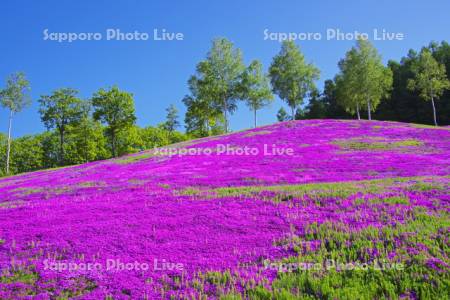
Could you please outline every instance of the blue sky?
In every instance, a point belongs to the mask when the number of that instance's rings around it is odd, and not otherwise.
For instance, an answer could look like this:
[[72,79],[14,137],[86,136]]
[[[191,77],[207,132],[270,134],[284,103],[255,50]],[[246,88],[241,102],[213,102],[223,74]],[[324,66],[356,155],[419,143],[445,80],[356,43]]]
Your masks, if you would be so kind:
[[[273,32],[321,33],[321,40],[297,41],[308,60],[321,68],[321,78],[318,82],[319,87],[323,86],[323,81],[333,77],[337,71],[337,62],[353,44],[354,40],[340,41],[327,39],[326,31],[339,29],[344,33],[367,32],[372,40],[374,29],[405,34],[402,41],[373,41],[385,60],[391,59],[399,60],[410,48],[418,49],[432,41],[449,40],[450,17],[450,2],[446,0],[412,1],[259,1],[143,1],[132,0],[108,1],[74,1],[62,0],[46,1],[2,0],[0,4],[0,87],[4,86],[5,76],[16,71],[24,71],[31,82],[33,105],[14,118],[14,136],[36,133],[45,130],[39,118],[37,101],[41,95],[49,94],[57,88],[71,87],[79,90],[81,98],[88,98],[98,89],[116,84],[122,89],[134,93],[139,126],[156,125],[164,120],[166,107],[173,103],[178,107],[182,119],[185,111],[181,100],[188,91],[186,82],[195,69],[195,65],[204,58],[211,44],[211,40],[216,37],[227,37],[242,49],[246,64],[253,59],[260,59],[267,70],[273,56],[279,51],[280,43],[272,40],[264,40],[264,29]],[[44,29],[57,33],[70,32],[98,32],[102,34],[102,41],[77,41],[70,43],[44,40]],[[106,41],[106,29],[118,29],[122,32],[132,32],[136,31],[150,33],[150,39],[146,41]],[[236,130],[251,127],[253,117],[244,105],[240,105],[239,109],[231,118],[231,129]],[[267,124],[275,122],[276,111],[284,104],[278,99],[271,106],[259,113],[259,124]],[[183,41],[153,41],[153,29],[184,33]],[[5,132],[7,128],[7,111],[0,108],[0,131]]]

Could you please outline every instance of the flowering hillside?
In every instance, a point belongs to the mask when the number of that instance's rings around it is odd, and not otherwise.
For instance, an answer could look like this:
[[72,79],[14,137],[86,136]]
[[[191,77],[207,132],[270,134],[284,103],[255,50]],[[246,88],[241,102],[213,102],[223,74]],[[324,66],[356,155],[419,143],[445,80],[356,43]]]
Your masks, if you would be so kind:
[[281,123],[222,136],[200,139],[110,160],[70,167],[36,172],[0,179],[0,299],[223,299],[407,299],[443,299],[449,296],[450,232],[450,129],[389,122],[363,121],[312,120]]

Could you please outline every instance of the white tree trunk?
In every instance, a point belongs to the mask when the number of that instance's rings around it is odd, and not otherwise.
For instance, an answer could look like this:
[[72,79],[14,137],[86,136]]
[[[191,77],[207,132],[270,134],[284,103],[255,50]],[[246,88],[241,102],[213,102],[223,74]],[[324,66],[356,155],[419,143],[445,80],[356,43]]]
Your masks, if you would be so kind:
[[228,133],[228,124],[227,109],[227,102],[225,99],[224,104],[224,108],[223,106],[224,112],[223,111],[224,115],[224,119],[225,125],[224,123],[225,127],[225,133]]
[[7,149],[6,162],[6,174],[9,174],[10,170],[10,161],[11,143],[11,136],[12,126],[13,112],[14,111],[10,110],[9,124],[8,133]]
[[368,116],[368,120],[371,120],[371,109],[370,100],[369,98],[367,102]]
[[433,111],[434,125],[437,126],[438,126],[437,122],[436,111],[435,106],[434,99],[432,96],[431,99]]
[[256,129],[257,125],[257,111],[258,110],[254,109],[254,126]]
[[356,104],[356,108],[357,116],[358,120],[361,120],[360,113],[359,103]]

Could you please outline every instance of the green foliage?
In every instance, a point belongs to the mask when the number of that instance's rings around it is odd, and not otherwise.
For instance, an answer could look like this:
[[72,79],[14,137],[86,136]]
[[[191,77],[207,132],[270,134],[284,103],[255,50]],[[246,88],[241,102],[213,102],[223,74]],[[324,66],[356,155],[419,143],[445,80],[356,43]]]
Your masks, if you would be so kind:
[[352,67],[357,65],[357,59],[356,50],[352,48],[346,55],[345,59],[341,60],[338,65],[339,65],[340,73],[336,75],[334,80],[336,85],[336,95],[338,103],[341,106],[349,113],[353,115],[356,113],[359,120],[360,118],[360,111],[363,104],[364,100],[361,95],[357,93],[358,79],[359,81],[358,75],[356,71],[356,67]]
[[208,121],[211,116],[215,118],[218,111],[223,115],[225,133],[228,132],[228,113],[232,113],[237,109],[236,102],[239,96],[240,77],[245,67],[242,61],[242,55],[240,49],[235,49],[233,44],[228,40],[224,38],[218,38],[213,40],[212,49],[208,52],[206,59],[198,64],[196,70],[196,75],[192,76],[189,81],[190,89],[192,95],[186,98],[185,104],[200,104],[199,111],[204,112],[212,107],[213,111],[206,117]]
[[[0,166],[5,166],[6,164],[6,156],[7,142],[7,138],[4,134],[0,133]],[[0,177],[6,175],[6,169],[2,167],[0,169]]]
[[[450,124],[450,90],[444,90],[442,95],[439,101],[431,101],[431,105],[435,104],[435,110],[430,109],[430,104],[420,96],[419,90],[411,90],[408,86],[409,82],[414,79],[415,75],[414,71],[418,71],[417,67],[419,63],[420,55],[415,50],[410,50],[406,56],[402,58],[400,62],[393,61],[389,61],[389,66],[394,75],[393,88],[390,101],[382,100],[376,114],[376,119],[387,120],[396,120],[404,122],[409,122],[434,125],[434,111],[436,114],[436,118],[440,124],[445,125]],[[439,44],[435,43],[430,43],[425,49],[431,52],[434,59],[440,64],[445,66],[447,77],[449,80],[450,72],[450,45],[444,41]]]
[[18,72],[9,76],[6,84],[6,88],[0,91],[0,105],[10,110],[9,119],[8,136],[8,140],[6,148],[6,152],[5,173],[9,174],[10,172],[11,140],[12,130],[12,123],[13,115],[23,110],[25,107],[30,105],[31,101],[28,94],[29,90],[29,82],[25,77],[25,73]]
[[[134,124],[136,120],[134,102],[132,94],[119,90],[116,85],[109,90],[100,89],[97,93],[95,93],[92,99],[92,104],[95,109],[93,115],[94,119],[106,124],[106,133],[110,140],[110,144],[112,155],[115,158],[118,154],[118,138],[119,134],[125,134]],[[129,146],[119,145],[123,148]]]
[[357,73],[360,77],[359,86],[358,91],[366,101],[369,120],[371,119],[371,111],[374,111],[379,104],[381,99],[389,97],[389,93],[392,87],[392,73],[390,69],[385,67],[382,63],[381,57],[369,41],[365,40],[359,40],[357,43],[357,48],[359,63],[357,66]]
[[[164,146],[170,144],[169,135],[167,131],[160,127],[155,127],[150,126],[140,129],[140,132],[141,138],[143,142],[143,147],[146,149],[150,149]],[[179,134],[175,132],[175,135]]]
[[291,118],[287,113],[286,111],[282,106],[278,111],[277,116],[277,120],[280,122],[288,121],[292,119]]
[[[107,146],[107,142],[105,133],[106,129],[99,122],[95,121],[89,116],[81,117],[79,122],[67,127],[64,146],[65,160],[65,165],[72,165],[102,159],[110,158],[112,155]],[[59,134],[56,130],[45,132],[41,134],[25,136],[17,139],[12,142],[12,155],[11,174],[15,174],[42,169],[59,167]],[[162,126],[141,128],[133,126],[126,131],[121,131],[117,137],[117,150],[119,155],[123,155],[188,140],[188,136],[177,131],[170,133]],[[0,164],[5,164],[7,139],[5,135],[0,134],[0,150],[3,155],[0,155]],[[0,169],[0,176],[6,175],[4,169]]]
[[110,152],[107,148],[107,141],[104,134],[104,129],[99,122],[95,121],[91,117],[82,119],[77,126],[69,127],[66,146],[65,147],[65,156],[66,164],[79,164],[91,161],[109,158],[111,156]]
[[171,133],[172,132],[174,132],[180,125],[180,124],[178,120],[178,111],[174,105],[172,104],[166,109],[167,113],[166,120],[164,124],[164,128]]
[[43,164],[43,159],[44,155],[42,145],[42,136],[38,135],[33,136],[29,135],[28,136],[24,136],[14,140],[12,144],[12,163],[11,167],[12,173],[19,173],[32,170],[36,170],[40,169]]
[[13,113],[17,113],[21,111],[26,107],[30,105],[31,101],[28,93],[30,89],[28,80],[26,79],[25,74],[21,72],[18,72],[8,76],[5,89],[0,91],[0,104],[4,107],[8,109]]
[[130,153],[134,153],[140,151],[144,149],[144,142],[140,133],[140,128],[134,125],[133,125],[124,130],[119,131],[116,137],[116,146],[117,156],[121,156]]
[[65,136],[69,127],[78,122],[82,114],[82,101],[76,97],[78,91],[68,88],[65,88],[54,91],[52,95],[44,96],[39,99],[40,107],[39,112],[41,116],[41,119],[44,124],[49,130],[55,128],[59,134],[59,165],[61,166],[65,164],[64,159]]
[[258,61],[254,59],[242,74],[241,77],[240,87],[241,97],[245,100],[247,105],[254,113],[254,127],[258,126],[257,125],[257,111],[268,105],[273,99],[273,95],[270,89],[268,76],[263,73],[262,64]]
[[269,71],[273,92],[276,94],[288,104],[292,111],[292,119],[295,119],[295,109],[302,104],[305,97],[315,89],[314,81],[318,79],[320,72],[315,66],[306,62],[303,55],[293,41],[284,41],[280,53],[274,57],[271,65]]
[[430,50],[425,48],[421,52],[416,62],[412,66],[412,71],[414,75],[414,79],[409,79],[407,85],[408,89],[418,91],[421,98],[425,100],[431,100],[432,104],[434,121],[435,126],[437,126],[437,121],[434,100],[442,96],[445,90],[450,89],[450,82],[447,77],[445,65],[438,63],[434,58]]
[[220,296],[220,300],[242,300],[242,296],[240,294],[230,293],[229,294]]
[[59,159],[58,161],[59,153],[59,137],[57,132],[53,131],[48,131],[42,134],[41,133],[42,141],[42,147],[44,155],[43,160],[43,164],[42,168],[54,168],[58,166],[59,166]]
[[189,140],[189,137],[185,134],[181,132],[177,131],[173,131],[175,132],[170,133],[169,138],[169,144],[171,144],[183,142]]
[[408,88],[411,90],[418,90],[421,97],[425,100],[430,100],[438,98],[442,95],[445,90],[450,88],[450,82],[447,77],[445,65],[439,63],[434,59],[430,50],[424,48],[419,55],[418,59],[412,67],[412,70],[414,74],[414,78],[408,81]]
[[[67,130],[65,136],[64,151],[65,155],[65,165],[69,165],[78,164],[103,159],[110,158],[112,155],[107,146],[106,129],[97,121],[95,121],[88,115],[81,117],[78,123],[67,126]],[[45,132],[41,134],[25,136],[14,140],[12,144],[12,155],[11,174],[14,174],[48,168],[54,168],[60,166],[59,161],[59,133],[55,130]],[[188,140],[188,136],[180,132],[176,131],[171,133],[162,126],[141,128],[133,125],[126,131],[119,132],[117,139],[117,150],[119,155],[124,155],[148,149],[165,146],[174,143],[182,142]],[[0,149],[1,153],[5,154],[6,150],[7,140],[6,136],[0,133]],[[128,156],[123,159],[124,162],[134,161],[144,158],[145,154],[143,157],[133,156]],[[5,155],[0,156],[0,165],[5,163]],[[6,175],[3,169],[0,169],[0,176]]]
[[320,99],[320,95],[318,91],[315,91],[311,93],[311,97],[307,106],[303,111],[301,117],[298,112],[295,119],[321,119],[326,118],[327,110],[326,103]]
[[371,112],[375,110],[379,104],[382,98],[388,98],[392,85],[392,70],[383,66],[381,58],[377,51],[368,40],[361,39],[357,41],[357,45],[347,52],[345,58],[339,62],[340,73],[336,76],[335,80],[338,87],[338,97],[340,104],[350,112],[359,114],[359,110],[363,107],[367,107],[368,119],[371,120]]
[[[311,98],[308,104],[305,108],[304,111],[303,119],[322,119],[331,118],[346,119],[350,118],[350,114],[340,105],[338,105],[337,92],[338,94],[336,83],[332,80],[325,80],[323,93],[316,92],[311,94]],[[343,99],[348,99],[346,95]]]
[[187,111],[185,116],[186,132],[193,137],[203,137],[213,135],[221,134],[225,132],[223,115],[220,109],[216,107],[206,98],[201,98],[199,95],[196,78],[192,77],[189,82],[192,96],[183,97],[183,103],[187,106]]
[[258,286],[248,291],[249,299],[256,300],[271,300],[272,298],[272,293],[265,288],[261,286]]

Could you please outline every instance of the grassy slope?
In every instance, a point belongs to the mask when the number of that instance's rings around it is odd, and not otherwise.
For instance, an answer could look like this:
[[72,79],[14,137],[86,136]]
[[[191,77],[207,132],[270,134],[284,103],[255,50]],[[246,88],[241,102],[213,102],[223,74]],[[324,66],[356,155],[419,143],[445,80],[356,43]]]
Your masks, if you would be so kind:
[[[176,146],[182,148],[215,148],[221,143],[239,147],[255,147],[262,151],[263,143],[294,148],[294,156],[227,156],[223,155],[166,157],[149,151],[117,159],[61,169],[38,172],[0,179],[0,263],[9,269],[0,279],[0,298],[42,294],[70,296],[125,298],[129,297],[205,297],[271,299],[304,299],[408,298],[435,299],[445,297],[449,293],[448,259],[449,201],[449,149],[450,135],[449,130],[387,122],[321,121],[305,121],[284,123],[229,135],[193,141]],[[42,271],[42,257],[52,255],[63,261],[67,257],[80,260],[79,253],[109,257],[113,253],[130,258],[140,257],[133,246],[148,250],[146,254],[156,256],[160,253],[155,245],[176,261],[182,261],[191,268],[177,277],[164,274],[143,279],[141,274],[133,274],[134,281],[123,283],[119,275],[107,274],[108,282],[91,274],[77,276],[75,282]],[[330,260],[346,262],[390,265],[400,262],[405,268],[401,270],[302,270],[266,268],[268,263],[278,266],[298,266],[308,262],[323,265]],[[141,240],[157,227],[164,231],[170,227],[170,231],[148,241]],[[181,243],[179,252],[175,246],[165,247],[161,240]],[[161,211],[172,211],[177,215],[177,223]],[[211,236],[204,248],[197,236]],[[36,210],[46,210],[45,215],[35,214]],[[22,262],[13,267],[11,258]],[[151,278],[152,285],[142,285]],[[106,286],[111,280],[117,286]],[[259,232],[261,238],[253,238]],[[216,260],[208,258],[216,254]]]

